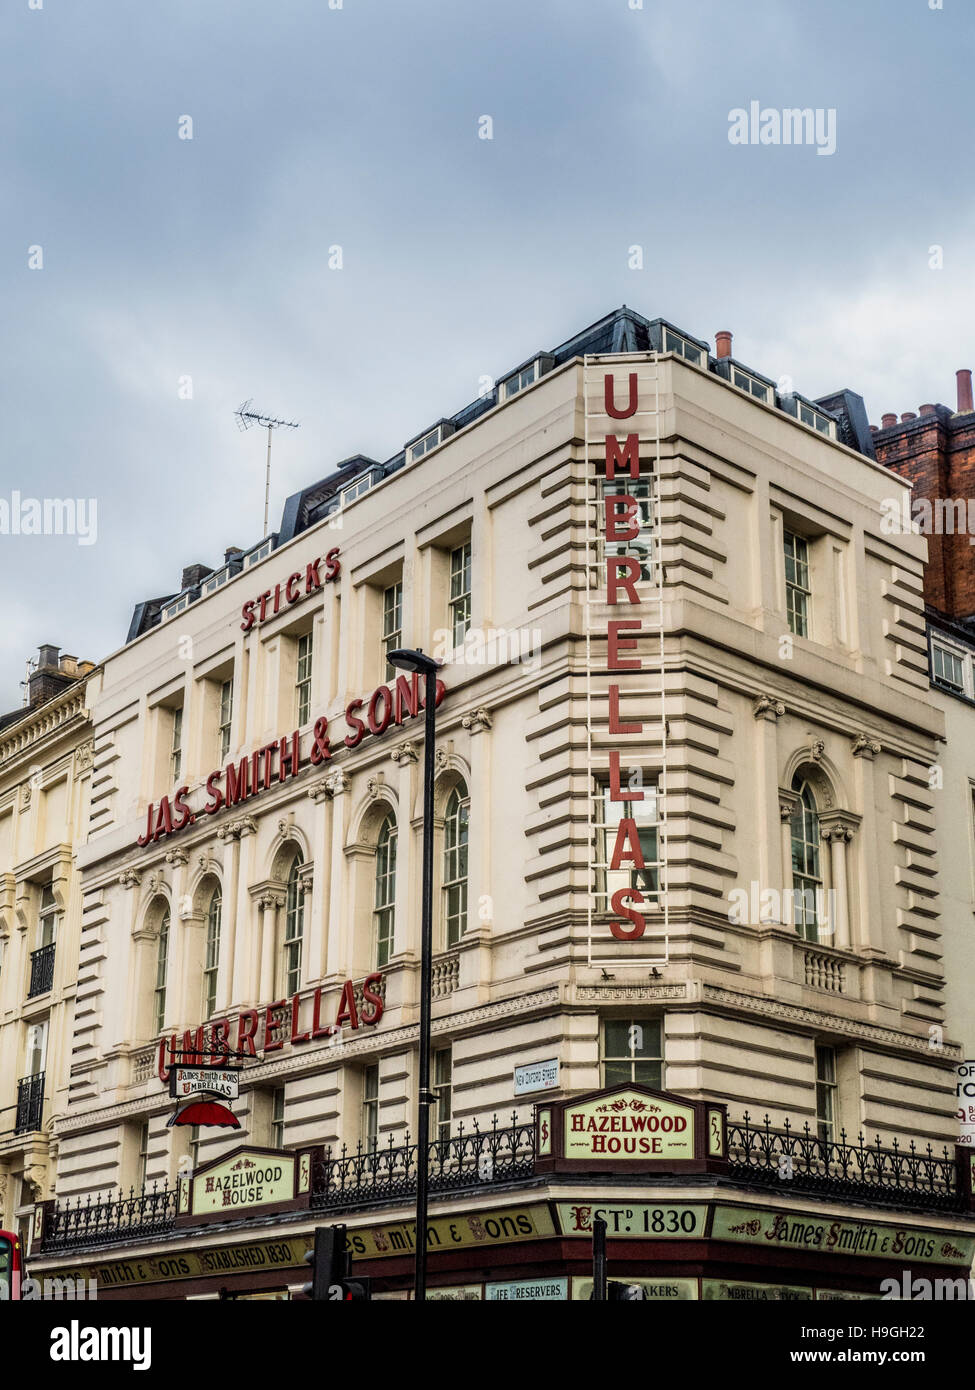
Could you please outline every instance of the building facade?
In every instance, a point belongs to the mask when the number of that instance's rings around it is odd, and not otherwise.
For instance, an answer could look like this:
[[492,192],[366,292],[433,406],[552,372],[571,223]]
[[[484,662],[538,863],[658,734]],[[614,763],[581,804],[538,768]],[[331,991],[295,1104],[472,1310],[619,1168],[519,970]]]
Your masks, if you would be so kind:
[[[68,1101],[56,1120],[57,1195],[36,1208],[31,1257],[38,1274],[81,1269],[110,1293],[148,1297],[284,1294],[303,1280],[302,1258],[316,1223],[341,1218],[379,1294],[401,1297],[408,1286],[419,975],[422,710],[416,686],[386,662],[393,647],[419,646],[444,660],[437,715],[435,855],[433,1282],[450,1297],[582,1296],[594,1203],[619,1211],[617,1258],[672,1297],[872,1296],[910,1252],[943,1273],[972,1263],[971,1172],[953,1148],[961,1024],[946,1007],[937,806],[930,780],[946,724],[929,684],[922,584],[925,539],[883,529],[883,500],[901,484],[877,460],[860,398],[784,396],[730,352],[624,308],[498,380],[494,393],[420,433],[386,464],[358,456],[287,502],[279,531],[213,569],[191,565],[176,593],[138,604],[126,645],[107,658],[93,711],[95,791],[79,861],[83,909]],[[200,1057],[240,1066],[239,1129],[173,1127],[169,1071]],[[645,1124],[686,1138],[616,1149]],[[574,1151],[575,1124],[612,1137]]]
[[29,678],[26,707],[0,718],[0,1057],[0,1227],[28,1236],[35,1203],[54,1195],[57,1153],[54,1119],[68,1106],[75,987],[81,924],[81,900],[75,853],[87,829],[92,771],[92,732],[88,706],[98,682],[97,669],[46,644]]

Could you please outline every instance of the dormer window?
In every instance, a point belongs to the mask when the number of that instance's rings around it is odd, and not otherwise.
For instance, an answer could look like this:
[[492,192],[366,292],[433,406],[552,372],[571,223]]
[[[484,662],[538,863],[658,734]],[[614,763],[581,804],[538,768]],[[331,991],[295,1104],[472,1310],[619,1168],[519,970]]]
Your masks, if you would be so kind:
[[187,608],[191,600],[191,591],[186,591],[162,607],[161,613],[162,621],[166,621]]
[[257,563],[270,555],[273,547],[273,537],[268,537],[245,556],[244,564],[248,567]]
[[701,366],[704,353],[702,349],[687,338],[664,325],[663,332],[663,352],[673,352],[691,362]]
[[548,355],[540,355],[531,362],[499,381],[499,399],[503,401],[508,400],[519,392],[534,384],[546,371],[550,370],[554,359]]
[[435,427],[407,445],[407,454],[409,462],[414,462],[440,445],[453,432],[454,428],[452,421],[442,420]]
[[798,417],[801,422],[832,438],[835,438],[835,422],[803,401],[798,399]]
[[342,490],[341,503],[343,507],[348,505],[369,490],[372,484],[372,475],[368,473],[358,478],[348,487]]
[[764,403],[769,404],[771,389],[769,385],[750,373],[734,365],[731,375],[731,379],[734,386]]
[[954,650],[937,642],[932,642],[932,672],[934,681],[940,686],[957,694],[965,694],[965,662],[962,655]]
[[204,596],[215,591],[224,584],[231,578],[231,568],[228,564],[216,571],[203,582],[201,592]]

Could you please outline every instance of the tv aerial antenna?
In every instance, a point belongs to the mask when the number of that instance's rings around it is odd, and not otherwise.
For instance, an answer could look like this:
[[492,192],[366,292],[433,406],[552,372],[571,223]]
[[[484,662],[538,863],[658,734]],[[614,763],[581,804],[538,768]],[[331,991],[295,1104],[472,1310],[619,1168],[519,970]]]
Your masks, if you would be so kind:
[[291,422],[264,415],[251,410],[252,400],[248,398],[235,413],[239,430],[245,431],[255,424],[267,429],[266,481],[265,486],[264,525],[263,536],[268,536],[270,475],[272,436],[273,430],[277,428],[286,428],[295,429],[299,428],[299,422]]

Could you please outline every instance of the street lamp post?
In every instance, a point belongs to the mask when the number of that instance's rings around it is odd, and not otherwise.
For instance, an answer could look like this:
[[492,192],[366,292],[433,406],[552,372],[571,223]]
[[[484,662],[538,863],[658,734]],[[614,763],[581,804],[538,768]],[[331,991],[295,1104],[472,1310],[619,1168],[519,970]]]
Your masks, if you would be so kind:
[[427,1268],[428,1156],[430,1137],[430,1107],[436,1098],[430,1087],[433,925],[433,841],[436,693],[438,663],[420,650],[398,649],[387,654],[388,661],[396,668],[425,677],[424,710],[425,719],[420,988],[418,1109],[417,1124],[417,1183],[416,1206],[415,1301],[425,1301]]

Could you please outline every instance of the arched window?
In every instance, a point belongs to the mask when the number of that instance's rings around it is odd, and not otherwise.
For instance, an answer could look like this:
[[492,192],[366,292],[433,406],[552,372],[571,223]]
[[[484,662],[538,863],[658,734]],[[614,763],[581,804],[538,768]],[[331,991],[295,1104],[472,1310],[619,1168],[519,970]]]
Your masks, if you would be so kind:
[[395,818],[389,813],[382,823],[377,840],[374,911],[377,967],[383,967],[388,963],[393,947],[395,894],[396,890],[396,858],[397,830]]
[[291,995],[297,992],[300,987],[304,905],[304,888],[299,872],[302,865],[301,856],[296,855],[288,875],[284,942],[283,946],[284,962],[284,987],[286,994]]
[[822,899],[823,884],[820,859],[820,826],[814,797],[810,785],[797,775],[793,780],[793,789],[799,792],[799,801],[791,819],[791,849],[794,904],[797,933],[809,940],[819,941],[819,906]]
[[157,945],[154,998],[155,1014],[155,1032],[161,1032],[165,1023],[170,915],[169,908],[166,904],[160,921]]
[[466,788],[462,784],[450,791],[445,810],[444,836],[443,894],[446,946],[451,947],[459,942],[466,928],[468,901],[468,869],[469,801]]
[[216,1009],[217,984],[219,961],[222,903],[222,893],[218,884],[211,897],[207,913],[204,971],[204,1017],[209,1018]]

